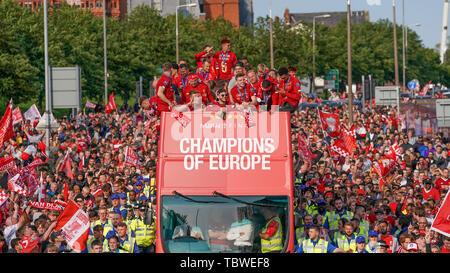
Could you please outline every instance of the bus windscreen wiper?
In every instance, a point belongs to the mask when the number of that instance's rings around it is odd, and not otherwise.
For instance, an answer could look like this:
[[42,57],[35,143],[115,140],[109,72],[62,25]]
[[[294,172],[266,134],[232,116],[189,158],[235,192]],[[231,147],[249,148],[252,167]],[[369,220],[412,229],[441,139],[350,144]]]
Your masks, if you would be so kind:
[[260,204],[256,203],[248,202],[223,194],[216,191],[214,191],[213,194],[229,199],[234,201],[248,205],[256,206],[267,207],[272,207],[285,209],[285,207],[283,206],[268,204]]
[[196,200],[194,199],[184,195],[176,191],[173,191],[173,195],[174,194],[187,200],[192,202],[201,203],[226,203],[228,202],[218,201],[210,201]]

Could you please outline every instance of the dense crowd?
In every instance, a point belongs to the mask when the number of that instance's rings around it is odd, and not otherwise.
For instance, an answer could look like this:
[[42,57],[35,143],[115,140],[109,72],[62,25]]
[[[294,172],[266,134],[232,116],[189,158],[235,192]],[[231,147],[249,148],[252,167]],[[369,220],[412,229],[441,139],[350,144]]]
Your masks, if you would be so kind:
[[[163,75],[153,83],[157,93],[152,98],[141,97],[134,106],[124,105],[108,114],[101,105],[80,112],[76,117],[58,119],[59,129],[51,131],[49,155],[40,144],[44,132],[36,129],[36,121],[26,120],[14,126],[15,136],[3,143],[0,158],[13,156],[16,167],[25,167],[35,159],[48,157],[48,161],[36,167],[35,176],[41,186],[28,196],[24,196],[5,187],[1,190],[9,196],[0,209],[1,252],[32,252],[39,253],[72,252],[60,231],[54,231],[60,210],[31,206],[30,201],[53,203],[75,201],[89,214],[91,226],[85,252],[154,252],[155,236],[155,180],[159,130],[159,117],[162,111],[185,111],[209,107],[214,111],[228,105],[244,108],[252,105],[259,111],[278,109],[291,112],[292,147],[295,178],[296,252],[338,252],[403,253],[418,252],[427,253],[450,252],[450,239],[430,229],[434,217],[449,188],[450,141],[439,132],[430,139],[415,135],[414,130],[406,130],[399,121],[395,107],[357,104],[353,109],[357,142],[355,152],[349,156],[341,156],[328,148],[335,140],[322,130],[316,108],[298,108],[299,104],[317,101],[322,111],[339,115],[341,124],[349,124],[348,107],[346,103],[328,105],[301,92],[301,85],[294,66],[270,70],[262,63],[253,68],[245,58],[238,58],[231,50],[229,40],[222,40],[222,50],[215,53],[209,44],[195,56],[197,67],[190,69],[185,61],[162,64]],[[381,187],[378,175],[373,170],[373,164],[384,156],[396,141],[400,149],[395,170],[386,177]],[[298,141],[299,135],[307,138],[312,155],[312,164],[308,164],[299,152]],[[137,153],[141,166],[130,165],[124,161],[127,146]],[[70,156],[72,178],[63,169],[66,155]],[[341,101],[339,93],[333,89],[328,96],[330,101]]]

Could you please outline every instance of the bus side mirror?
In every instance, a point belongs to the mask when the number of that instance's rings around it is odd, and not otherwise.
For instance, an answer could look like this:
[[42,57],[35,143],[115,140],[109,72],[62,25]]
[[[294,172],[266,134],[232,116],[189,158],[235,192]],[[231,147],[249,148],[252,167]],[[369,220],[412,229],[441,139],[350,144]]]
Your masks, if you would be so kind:
[[302,216],[297,214],[294,214],[294,227],[297,228],[301,226],[302,224]]

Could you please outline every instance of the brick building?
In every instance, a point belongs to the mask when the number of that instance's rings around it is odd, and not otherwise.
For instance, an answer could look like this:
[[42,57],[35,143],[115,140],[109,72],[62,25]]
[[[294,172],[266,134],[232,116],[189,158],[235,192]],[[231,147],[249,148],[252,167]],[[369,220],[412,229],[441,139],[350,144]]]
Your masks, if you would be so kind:
[[[295,26],[302,23],[300,22],[312,23],[315,16],[318,16],[328,14],[331,16],[327,18],[316,18],[316,23],[324,25],[331,27],[335,27],[339,22],[347,18],[347,11],[341,12],[328,12],[306,13],[290,13],[289,9],[285,9],[284,16],[284,21],[288,24]],[[370,18],[369,17],[369,13],[368,9],[363,11],[351,11],[351,24],[356,25],[361,24],[365,22],[369,22]]]

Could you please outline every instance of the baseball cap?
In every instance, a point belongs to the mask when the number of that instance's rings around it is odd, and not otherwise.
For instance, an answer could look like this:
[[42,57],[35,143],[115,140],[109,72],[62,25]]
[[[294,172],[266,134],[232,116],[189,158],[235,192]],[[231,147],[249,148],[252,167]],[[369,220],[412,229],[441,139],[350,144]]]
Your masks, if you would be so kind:
[[120,193],[119,196],[120,199],[126,199],[127,197],[128,196],[124,193]]
[[134,184],[137,186],[142,186],[142,181],[138,181]]
[[138,198],[140,199],[137,200],[141,201],[145,201],[143,200],[147,201],[149,199],[144,195]]
[[378,236],[378,232],[374,230],[370,230],[368,233],[368,236],[371,237],[377,237]]
[[143,176],[137,176],[137,180],[143,180]]
[[416,251],[418,251],[418,247],[416,243],[410,243],[408,244],[406,249],[409,251],[411,250]]
[[112,200],[116,199],[120,199],[119,195],[117,194],[112,194],[111,197]]
[[366,241],[365,237],[360,235],[360,237],[359,235],[356,239],[356,243],[363,243],[364,242],[365,244]]
[[319,199],[318,201],[317,199],[317,204],[326,204],[326,201],[323,199]]
[[144,182],[149,182],[151,180],[148,178],[144,178],[144,180],[143,178]]

